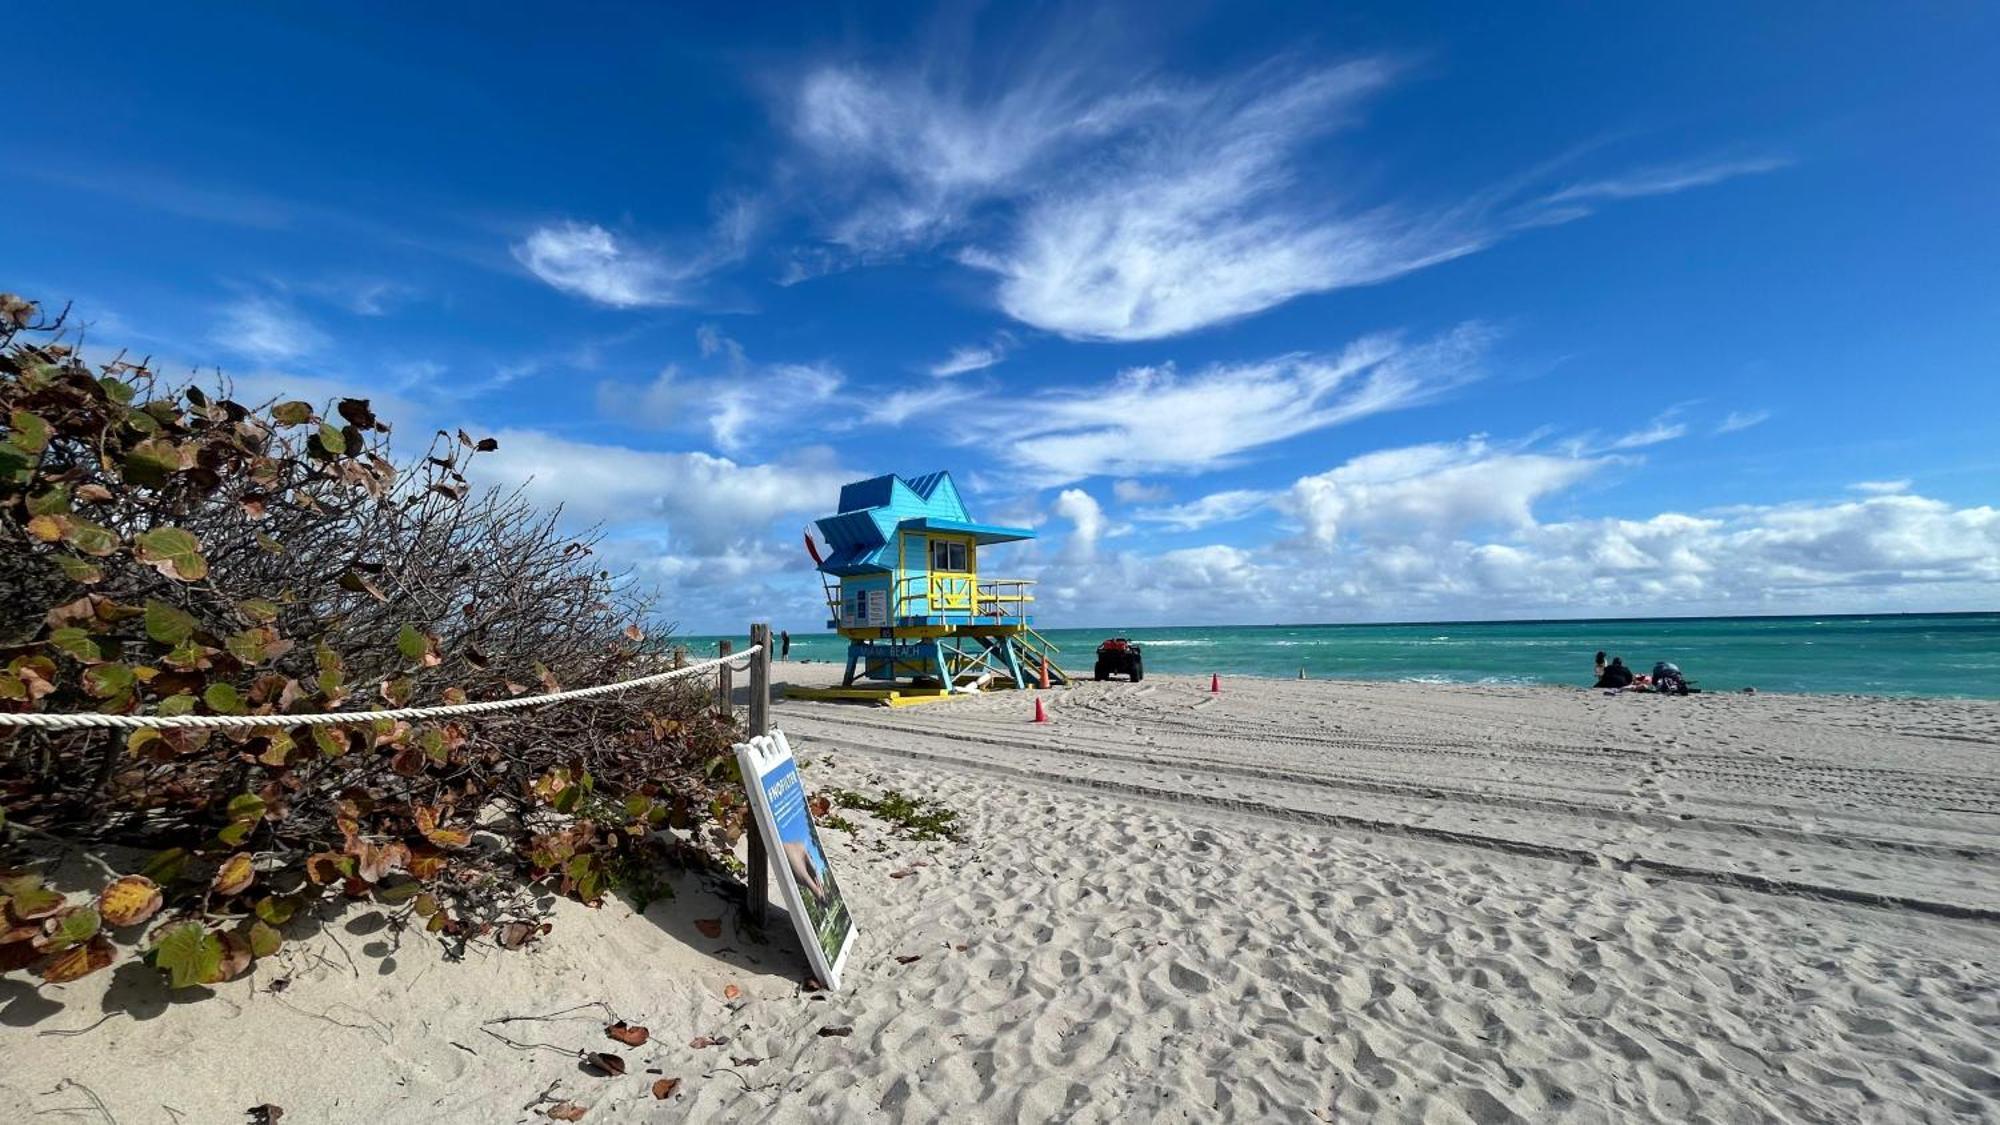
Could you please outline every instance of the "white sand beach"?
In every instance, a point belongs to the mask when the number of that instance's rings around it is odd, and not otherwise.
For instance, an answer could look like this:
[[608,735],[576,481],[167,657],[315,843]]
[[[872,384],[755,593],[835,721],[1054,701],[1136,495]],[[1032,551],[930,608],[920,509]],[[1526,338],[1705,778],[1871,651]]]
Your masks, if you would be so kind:
[[[805,964],[777,913],[769,945],[748,942],[722,896],[697,883],[646,912],[556,903],[553,931],[521,953],[480,945],[448,964],[435,943],[351,911],[205,999],[170,998],[136,966],[39,991],[17,974],[0,981],[0,1121],[236,1122],[251,1105],[278,1104],[289,1121],[541,1121],[560,1102],[584,1108],[584,1120],[907,1121],[1950,1121],[2000,1116],[2000,703],[1770,695],[1616,696],[1581,690],[1233,679],[1214,697],[1205,678],[1161,677],[1046,692],[1051,722],[1031,725],[1031,693],[1007,692],[903,710],[793,701],[776,708],[814,787],[930,796],[962,814],[963,842],[910,843],[859,812],[825,839],[862,933],[840,994],[801,993]],[[622,1078],[587,1074],[575,1050],[617,1050],[630,1069]],[[652,1032],[642,1048],[610,1042],[598,1006]],[[786,664],[779,681],[826,683],[829,666]],[[486,1022],[578,1008],[553,1021]],[[650,1091],[660,1077],[681,1080],[664,1101]]]

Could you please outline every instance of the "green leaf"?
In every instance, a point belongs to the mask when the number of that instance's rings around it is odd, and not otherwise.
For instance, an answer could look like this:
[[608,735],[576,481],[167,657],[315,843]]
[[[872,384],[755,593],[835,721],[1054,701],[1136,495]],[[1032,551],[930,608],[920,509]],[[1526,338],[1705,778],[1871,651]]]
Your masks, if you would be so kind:
[[212,711],[221,714],[243,714],[246,709],[235,687],[227,683],[211,683],[204,691],[203,698]]
[[325,756],[332,758],[338,758],[347,752],[349,747],[347,738],[341,729],[327,726],[316,726],[312,728],[312,735],[316,745]]
[[95,905],[82,905],[68,910],[59,916],[55,931],[45,940],[51,949],[60,949],[82,944],[98,934],[101,924],[101,917]]
[[272,926],[282,926],[294,916],[298,903],[293,897],[266,896],[258,900],[254,907],[254,913],[259,920]]
[[197,581],[207,575],[207,564],[200,552],[200,543],[193,535],[179,528],[163,527],[140,534],[135,545],[135,555],[141,561],[149,564],[165,576],[183,581]]
[[48,639],[51,646],[82,663],[96,663],[104,659],[100,648],[85,630],[75,627],[64,627],[52,631]]
[[224,646],[229,653],[245,664],[253,666],[262,662],[266,640],[266,632],[261,629],[251,629],[233,635],[226,640]]
[[177,646],[190,639],[195,631],[197,623],[191,615],[176,607],[158,599],[148,599],[144,612],[146,633],[154,641],[171,646]]
[[313,408],[308,402],[294,400],[278,404],[272,408],[271,414],[273,419],[281,425],[303,425],[313,418]]
[[0,479],[27,481],[32,475],[32,468],[37,460],[37,456],[26,452],[9,440],[0,439]]
[[180,692],[161,699],[157,707],[157,714],[164,716],[173,716],[190,714],[195,710],[196,698],[192,693]]
[[150,953],[153,965],[167,973],[170,987],[178,989],[199,985],[213,981],[219,976],[224,950],[220,939],[197,922],[186,922],[169,927],[161,932]]
[[129,405],[134,398],[135,390],[131,385],[109,377],[105,377],[98,380],[100,386],[111,400],[122,405]]
[[109,555],[118,549],[120,542],[115,533],[91,521],[71,516],[64,534],[64,541],[73,548],[86,555],[100,557]]
[[68,580],[81,585],[94,585],[102,580],[103,572],[101,567],[82,558],[67,554],[57,554],[54,559]]
[[171,476],[182,468],[181,452],[172,442],[160,439],[149,439],[136,444],[127,455],[124,465],[124,477],[128,482],[149,487],[160,487],[167,483]]
[[391,905],[396,905],[412,899],[422,890],[422,884],[415,879],[399,878],[377,886],[374,891],[374,896],[378,901]]
[[24,410],[15,410],[10,414],[11,443],[25,454],[39,454],[46,448],[50,434],[49,424],[37,415]]
[[342,430],[326,423],[322,423],[318,431],[317,437],[319,445],[331,456],[342,456],[348,452],[348,441]]
[[27,509],[30,515],[64,515],[70,513],[72,507],[70,488],[65,484],[57,484],[27,501]]
[[187,866],[189,855],[186,849],[177,847],[163,850],[150,857],[140,873],[146,877],[162,885],[170,884],[179,879]]
[[95,699],[109,699],[131,690],[135,682],[134,670],[125,664],[109,663],[91,666],[85,670],[82,680],[85,691]]
[[63,906],[65,896],[44,886],[40,875],[26,874],[0,881],[0,893],[11,900],[8,908],[13,917],[25,921],[47,917]]
[[248,943],[254,956],[258,958],[268,957],[277,952],[282,944],[282,937],[277,930],[263,921],[259,920],[251,923],[248,929]]
[[396,643],[399,653],[408,661],[412,663],[420,661],[428,651],[428,638],[410,624],[404,624],[399,632]]
[[260,598],[251,598],[239,603],[238,608],[252,620],[261,623],[267,623],[275,621],[281,609],[275,602]]

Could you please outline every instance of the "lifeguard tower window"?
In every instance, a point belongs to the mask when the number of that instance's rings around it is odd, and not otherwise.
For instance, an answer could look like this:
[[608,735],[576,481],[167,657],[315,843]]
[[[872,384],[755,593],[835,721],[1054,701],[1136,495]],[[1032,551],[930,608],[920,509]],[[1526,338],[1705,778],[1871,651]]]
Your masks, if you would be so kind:
[[963,541],[941,540],[931,540],[931,569],[935,571],[964,572],[968,570],[967,561],[967,546]]

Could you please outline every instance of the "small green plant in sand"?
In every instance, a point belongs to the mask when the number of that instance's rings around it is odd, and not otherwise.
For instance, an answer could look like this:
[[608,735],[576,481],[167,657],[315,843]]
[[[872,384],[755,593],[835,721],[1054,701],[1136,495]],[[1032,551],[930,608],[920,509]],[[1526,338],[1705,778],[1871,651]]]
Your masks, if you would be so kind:
[[956,843],[963,839],[963,828],[957,824],[959,813],[931,799],[906,795],[896,790],[887,790],[879,797],[870,797],[852,790],[836,789],[827,793],[832,802],[842,807],[866,811],[886,823],[891,833],[915,841],[949,840]]

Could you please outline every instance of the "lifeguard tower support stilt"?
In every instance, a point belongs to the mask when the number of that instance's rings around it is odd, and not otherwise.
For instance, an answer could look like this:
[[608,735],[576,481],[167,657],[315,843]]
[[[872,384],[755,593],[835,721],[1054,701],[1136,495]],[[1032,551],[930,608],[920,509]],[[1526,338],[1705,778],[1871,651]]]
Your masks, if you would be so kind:
[[1058,650],[1031,627],[1032,580],[979,578],[978,565],[982,547],[1034,538],[1033,530],[972,522],[948,473],[936,472],[910,479],[887,475],[849,484],[841,489],[838,514],[814,522],[827,547],[820,552],[809,535],[831,615],[828,625],[849,640],[845,672],[838,689],[788,689],[795,698],[865,698],[899,706],[995,687],[1036,686],[1045,660],[1051,684],[1069,682],[1055,658]]

